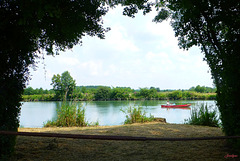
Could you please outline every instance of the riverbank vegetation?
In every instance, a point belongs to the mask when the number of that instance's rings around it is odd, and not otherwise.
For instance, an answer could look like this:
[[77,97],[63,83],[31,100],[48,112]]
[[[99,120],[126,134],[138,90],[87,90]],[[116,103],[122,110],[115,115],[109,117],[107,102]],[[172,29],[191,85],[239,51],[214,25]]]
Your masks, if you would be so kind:
[[196,125],[208,126],[215,127],[220,127],[220,123],[219,118],[217,115],[217,113],[216,109],[212,109],[212,107],[208,107],[208,105],[206,104],[202,104],[201,103],[200,108],[193,108],[191,114],[190,118],[185,120],[185,124]]
[[85,108],[80,105],[75,103],[76,102],[63,102],[60,108],[60,109],[57,110],[57,118],[47,121],[48,122],[44,124],[44,127],[73,127],[73,126],[77,127],[81,127],[93,125],[98,125],[98,122],[94,123],[89,123],[86,121],[85,114]]
[[[158,88],[153,87],[147,88],[132,89],[129,87],[119,87],[97,86],[76,86],[68,97],[68,100],[83,101],[95,101],[118,100],[143,100],[141,99],[148,100],[212,100],[216,99],[216,89],[208,87],[200,86],[193,87],[187,90],[161,90]],[[56,94],[54,90],[43,90],[42,88],[38,89],[34,89],[31,87],[29,87],[24,90],[23,101],[59,101],[64,99],[58,94]]]
[[124,124],[140,123],[149,122],[155,121],[154,120],[154,116],[150,114],[150,117],[146,116],[146,113],[141,106],[137,107],[130,107],[132,106],[129,107],[125,109],[121,109],[122,112],[126,114],[126,121],[125,119]]

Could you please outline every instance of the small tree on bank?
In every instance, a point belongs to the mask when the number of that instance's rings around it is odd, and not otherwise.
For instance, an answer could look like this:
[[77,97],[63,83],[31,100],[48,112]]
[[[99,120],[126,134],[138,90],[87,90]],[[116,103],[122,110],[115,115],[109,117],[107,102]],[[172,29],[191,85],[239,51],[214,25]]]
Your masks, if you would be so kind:
[[101,86],[97,88],[95,95],[95,100],[99,100],[104,101],[109,100],[110,96],[110,88],[109,87]]
[[66,71],[62,73],[61,76],[59,74],[55,75],[53,75],[52,81],[51,85],[53,85],[53,90],[55,91],[56,95],[56,97],[60,98],[64,100],[67,100],[72,93],[73,95],[73,90],[75,89],[76,85],[76,81],[73,79],[68,71]]

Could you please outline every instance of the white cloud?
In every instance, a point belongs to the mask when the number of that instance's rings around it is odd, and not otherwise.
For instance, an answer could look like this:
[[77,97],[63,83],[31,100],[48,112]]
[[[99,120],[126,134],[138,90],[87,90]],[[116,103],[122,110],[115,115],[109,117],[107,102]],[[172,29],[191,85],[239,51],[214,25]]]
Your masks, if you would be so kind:
[[160,73],[165,73],[165,71],[167,76],[167,72],[168,73],[175,69],[175,65],[168,54],[166,53],[160,52],[162,53],[154,53],[150,52],[146,54],[146,59],[149,63],[150,67],[151,67],[152,71],[158,71]]
[[120,26],[115,26],[111,27],[113,28],[110,32],[107,38],[107,43],[112,46],[111,47],[120,52],[130,52],[128,51],[132,52],[136,52],[140,50],[138,48],[127,34],[125,28],[119,25]]
[[61,57],[57,58],[58,63],[71,66],[75,66],[75,65],[79,64],[79,60],[77,58],[71,57]]
[[84,73],[88,72],[89,73],[91,74],[89,75],[95,76],[99,76],[97,75],[101,74],[102,66],[102,62],[100,61],[95,60],[97,61],[92,60],[94,61],[92,61],[84,62],[79,64],[78,69],[82,70],[80,71],[85,71]]
[[45,81],[44,71],[40,68],[38,72],[32,72],[33,78],[29,85],[35,88],[44,87],[49,88],[53,74],[60,74],[68,69],[73,77],[77,81],[77,85],[90,85],[129,86],[133,88],[156,86],[162,89],[171,88],[173,89],[188,88],[197,84],[211,86],[212,84],[210,73],[207,73],[208,67],[202,60],[203,56],[197,48],[186,51],[179,49],[177,40],[174,36],[174,33],[168,22],[157,24],[152,21],[155,13],[144,16],[141,15],[142,13],[136,15],[134,19],[122,15],[122,9],[118,7],[103,17],[105,23],[104,26],[112,28],[106,35],[106,40],[101,40],[94,37],[84,37],[83,42],[83,46],[76,46],[70,51],[66,51],[55,57],[46,57],[47,80]]
[[151,61],[158,61],[163,59],[167,60],[165,59],[169,59],[169,58],[168,54],[162,52],[160,53],[154,54],[156,53],[149,52],[146,54],[146,58]]

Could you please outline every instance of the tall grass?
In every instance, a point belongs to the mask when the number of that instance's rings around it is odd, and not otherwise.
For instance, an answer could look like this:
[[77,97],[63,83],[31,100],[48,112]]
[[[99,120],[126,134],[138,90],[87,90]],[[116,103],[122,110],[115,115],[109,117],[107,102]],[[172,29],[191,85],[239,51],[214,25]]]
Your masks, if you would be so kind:
[[140,123],[146,122],[150,122],[154,120],[154,116],[150,114],[150,117],[147,117],[146,114],[145,110],[144,112],[142,107],[131,107],[131,106],[126,109],[121,109],[122,112],[126,114],[126,121],[125,119],[124,124]]
[[217,115],[217,111],[218,110],[214,109],[211,111],[209,111],[209,107],[210,109],[211,107],[212,106],[208,107],[208,105],[201,104],[199,110],[196,109],[198,108],[195,108],[192,110],[190,118],[185,120],[185,124],[198,125],[207,126],[216,127],[220,127],[220,123],[219,119]]
[[[49,127],[54,126],[61,127],[59,126],[64,127],[78,126],[82,127],[85,126],[89,126],[90,124],[86,121],[85,114],[85,109],[80,105],[75,104],[77,103],[70,103],[64,102],[59,110],[57,110],[57,118],[53,120],[49,121],[48,120],[46,124],[44,124],[44,127]],[[94,124],[94,125],[98,125],[98,122]]]

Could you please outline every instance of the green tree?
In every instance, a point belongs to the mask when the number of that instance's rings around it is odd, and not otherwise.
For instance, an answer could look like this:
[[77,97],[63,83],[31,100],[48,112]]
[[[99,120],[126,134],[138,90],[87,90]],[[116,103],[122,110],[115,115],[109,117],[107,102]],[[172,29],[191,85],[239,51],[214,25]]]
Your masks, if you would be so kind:
[[188,90],[190,91],[194,91],[202,93],[215,93],[216,92],[216,88],[207,87],[198,85],[199,86],[193,87],[192,87]]
[[152,89],[154,89],[158,92],[160,92],[160,88],[159,87],[155,88],[156,87],[150,87],[150,91]]
[[110,98],[114,100],[127,100],[129,97],[129,93],[130,95],[129,90],[128,88],[115,87],[117,88],[113,88],[111,91],[111,93]]
[[24,93],[22,94],[27,95],[33,95],[34,93],[34,89],[31,87],[27,87],[29,88],[24,89]]
[[149,88],[151,89],[145,88],[140,88],[139,95],[143,98],[148,99],[157,98],[157,90],[154,88]]
[[206,90],[205,91],[206,88],[205,87],[201,87],[199,84],[197,87],[196,85],[195,91],[200,93],[204,93]]
[[140,88],[139,95],[140,96],[143,98],[148,99],[150,96],[150,92],[148,88]]
[[97,88],[95,95],[95,100],[106,100],[104,101],[109,100],[110,96],[110,88],[108,87],[101,86]]
[[[18,118],[20,110],[22,96],[27,80],[29,80],[29,66],[35,64],[35,60],[42,51],[45,51],[49,54],[57,53],[58,51],[68,49],[81,42],[83,36],[88,35],[93,36],[97,36],[100,38],[104,38],[104,33],[109,30],[102,27],[102,16],[106,14],[107,8],[102,5],[100,1],[94,0],[90,1],[86,0],[64,1],[54,0],[49,1],[41,0],[36,1],[28,0],[21,1],[13,0],[0,0],[0,52],[1,56],[0,75],[0,130],[17,131],[19,124],[19,120]],[[15,136],[4,136],[0,135],[0,156],[1,158],[5,157],[13,152],[15,143]]]
[[87,92],[87,88],[83,86],[82,88],[81,86],[81,91],[82,93],[86,93]]
[[44,92],[43,88],[40,88],[38,92],[38,94],[44,94]]
[[[158,4],[159,9],[161,9],[155,19],[156,23],[171,17],[171,24],[179,41],[179,46],[184,49],[188,49],[194,45],[200,46],[202,51],[205,55],[205,59],[210,67],[214,82],[217,88],[217,104],[221,114],[221,118],[223,126],[223,129],[226,135],[240,135],[240,110],[239,99],[240,81],[239,83],[240,75],[240,53],[239,55],[240,47],[240,5],[240,0],[231,0],[227,1],[223,0],[211,0],[201,1],[181,0],[177,1],[173,0],[160,0]],[[240,140],[236,140],[232,143],[240,150]]]
[[43,92],[43,94],[49,94],[50,93],[46,88]]
[[174,91],[170,93],[169,93],[168,97],[175,99],[173,100],[181,99],[183,96],[183,92],[179,90],[175,91]]
[[61,78],[62,88],[64,92],[64,100],[66,100],[69,95],[72,94],[73,91],[76,86],[76,81],[74,80],[73,79],[68,71],[64,71],[66,72],[62,73]]
[[76,87],[76,83],[74,79],[73,79],[68,71],[66,71],[62,73],[61,76],[59,74],[55,75],[53,75],[52,81],[51,85],[53,85],[53,88],[57,96],[58,97],[59,97],[64,100],[67,100],[68,99],[70,94],[72,94],[75,87]]
[[83,93],[82,95],[81,88],[78,86],[76,86],[73,90],[72,97],[73,99],[80,100],[83,98]]
[[150,98],[157,98],[157,89],[155,88],[150,88],[149,92]]
[[51,85],[53,85],[53,90],[55,91],[56,97],[57,98],[62,98],[63,93],[61,85],[61,77],[58,73],[57,75],[54,74],[52,78],[52,82]]
[[[240,47],[240,4],[240,0],[207,0],[203,1],[181,0],[160,0],[154,5],[158,11],[158,13],[154,19],[155,22],[161,22],[169,18],[171,19],[171,24],[175,32],[175,35],[178,39],[180,48],[187,49],[195,45],[200,47],[202,51],[205,55],[205,59],[210,67],[212,76],[217,90],[217,104],[221,114],[221,118],[223,126],[223,129],[226,135],[240,135],[240,113],[239,96],[238,98],[240,87],[240,62],[240,53],[239,55]],[[128,0],[123,4],[131,6],[124,9],[129,14],[125,14],[131,17],[138,12],[138,4],[145,4],[149,1],[142,0],[136,1],[132,0]],[[240,150],[240,139],[232,143]]]

